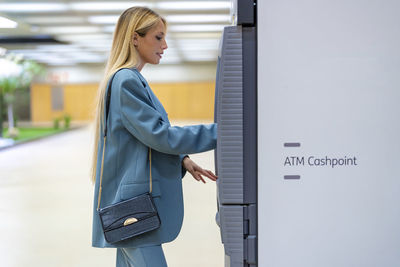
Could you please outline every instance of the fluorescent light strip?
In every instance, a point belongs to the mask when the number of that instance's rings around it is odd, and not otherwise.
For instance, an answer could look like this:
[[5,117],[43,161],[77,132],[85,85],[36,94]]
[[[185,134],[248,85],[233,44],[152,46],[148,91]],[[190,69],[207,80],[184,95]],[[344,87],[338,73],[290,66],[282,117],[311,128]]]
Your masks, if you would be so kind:
[[0,16],[0,28],[16,28],[18,24],[18,23],[7,18],[3,17]]
[[21,2],[17,3],[0,3],[0,9],[2,12],[19,13],[38,13],[68,11],[68,10],[96,12],[101,11],[121,11],[133,6],[146,6],[151,8],[155,5],[153,3],[143,2],[92,2],[70,3],[56,3],[42,2],[38,3],[26,2]]
[[96,42],[96,43],[100,41],[101,42],[105,42],[107,41],[111,43],[112,37],[110,34],[78,34],[76,35],[72,34],[70,35],[59,35],[58,34],[57,39],[64,41],[67,41],[77,43],[87,43]]
[[212,15],[208,14],[196,15],[192,14],[194,15],[170,15],[166,16],[166,19],[168,23],[229,23],[230,21],[230,16],[228,15]]
[[81,17],[65,16],[61,16],[35,17],[31,16],[33,17],[24,17],[24,21],[28,23],[35,24],[57,24],[76,23],[86,23],[85,19]]
[[145,6],[150,8],[154,7],[152,3],[142,2],[83,2],[79,3],[70,3],[70,6],[72,10],[81,11],[97,12],[98,11],[121,11],[134,6]]
[[85,33],[97,33],[101,31],[99,27],[93,26],[71,26],[69,27],[41,27],[40,30],[45,33],[48,34],[66,34]]
[[37,3],[25,2],[21,2],[19,3],[0,3],[0,10],[3,12],[7,12],[14,13],[12,12],[21,13],[27,13],[44,12],[48,12],[67,11],[69,7],[65,4],[57,3]]
[[175,32],[222,32],[224,27],[224,25],[172,25],[168,27],[168,31]]
[[48,44],[50,45],[40,45],[36,46],[36,50],[34,51],[39,51],[46,50],[51,51],[68,50],[68,49],[72,50],[81,49],[81,46],[75,44],[61,45],[52,45]]
[[109,16],[89,16],[88,19],[89,22],[95,24],[116,24],[118,20],[119,16],[115,16],[111,15]]
[[229,10],[231,7],[231,2],[229,1],[191,1],[183,2],[173,1],[171,2],[163,2],[157,3],[157,8],[163,10]]

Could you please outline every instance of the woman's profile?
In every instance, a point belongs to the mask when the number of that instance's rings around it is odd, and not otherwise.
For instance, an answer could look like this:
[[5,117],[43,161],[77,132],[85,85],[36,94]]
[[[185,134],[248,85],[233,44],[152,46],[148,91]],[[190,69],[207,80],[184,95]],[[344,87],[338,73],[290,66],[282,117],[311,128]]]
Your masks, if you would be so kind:
[[[203,169],[190,159],[187,154],[202,152],[216,148],[216,124],[187,126],[183,127],[171,126],[164,108],[152,91],[141,72],[145,64],[158,64],[167,45],[165,38],[167,25],[165,19],[150,9],[143,7],[133,7],[126,10],[121,14],[114,33],[112,47],[103,79],[100,85],[96,118],[96,128],[95,145],[92,170],[92,179],[95,184],[94,195],[92,244],[95,247],[117,247],[117,266],[148,266],[155,267],[167,265],[161,245],[175,239],[181,228],[183,217],[182,178],[187,170],[196,180],[205,182],[205,176],[214,182],[217,178],[211,171]],[[160,218],[161,224],[159,228],[135,237],[114,243],[110,243],[106,241],[97,209],[99,203],[102,207],[117,203],[144,193],[148,192],[150,171],[152,175],[152,196]],[[108,117],[105,121],[105,103],[108,87],[110,92]],[[101,202],[99,198],[100,170],[103,164]],[[107,139],[103,142],[103,129],[107,130]]]

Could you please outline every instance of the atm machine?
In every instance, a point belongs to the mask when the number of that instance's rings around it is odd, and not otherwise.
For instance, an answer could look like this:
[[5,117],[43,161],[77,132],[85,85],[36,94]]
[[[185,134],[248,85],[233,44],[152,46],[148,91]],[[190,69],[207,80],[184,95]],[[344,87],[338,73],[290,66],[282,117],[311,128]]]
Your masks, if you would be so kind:
[[225,27],[220,43],[216,80],[215,111],[215,120],[218,124],[218,137],[215,158],[217,175],[220,177],[217,181],[218,208],[217,221],[221,229],[221,237],[225,250],[225,260],[226,266],[256,266],[257,250],[257,84],[257,72],[256,9],[255,2],[251,1],[233,1],[232,12],[232,17],[235,22],[235,26]]
[[218,138],[215,158],[218,177],[217,188],[218,206],[217,221],[221,231],[221,239],[225,249],[225,266],[300,267],[400,267],[400,26],[400,2],[396,0],[374,1],[347,0],[331,1],[307,0],[234,0],[232,8],[235,19],[234,25],[225,28],[221,39],[216,81],[215,120],[218,124]]

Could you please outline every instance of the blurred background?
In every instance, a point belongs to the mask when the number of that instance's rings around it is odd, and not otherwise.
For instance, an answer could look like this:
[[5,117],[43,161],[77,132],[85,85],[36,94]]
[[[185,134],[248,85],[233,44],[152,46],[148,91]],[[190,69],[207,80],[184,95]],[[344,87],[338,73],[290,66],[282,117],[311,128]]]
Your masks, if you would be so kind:
[[[80,1],[66,0],[36,1],[2,0],[0,6],[0,198],[4,204],[0,210],[0,228],[4,234],[0,238],[0,254],[5,266],[114,266],[115,249],[91,249],[91,215],[93,188],[89,180],[89,170],[92,148],[92,123],[97,89],[102,76],[111,45],[113,32],[119,15],[127,8],[137,5],[150,7],[168,20],[167,48],[160,65],[146,65],[142,72],[165,107],[173,124],[180,125],[212,122],[214,111],[214,92],[218,46],[223,27],[230,24],[231,1],[167,1],[159,0],[137,1]],[[224,252],[220,243],[219,230],[215,223],[216,201],[215,184],[209,182],[204,186],[188,176],[184,179],[185,217],[182,232],[175,242],[164,245],[169,266],[222,266]],[[204,167],[214,171],[213,152],[208,152],[192,156]]]

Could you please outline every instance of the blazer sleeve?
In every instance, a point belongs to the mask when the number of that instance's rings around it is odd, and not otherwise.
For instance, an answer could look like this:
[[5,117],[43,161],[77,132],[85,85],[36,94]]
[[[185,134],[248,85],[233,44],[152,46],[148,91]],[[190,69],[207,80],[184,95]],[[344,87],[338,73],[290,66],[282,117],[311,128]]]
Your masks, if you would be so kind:
[[122,123],[127,130],[140,141],[146,145],[158,151],[169,154],[176,154],[174,155],[197,153],[213,149],[216,147],[217,129],[216,124],[186,126],[182,127],[172,126],[167,122],[163,120],[161,115],[154,107],[147,93],[147,91],[137,75],[133,71],[125,76],[119,81],[120,91],[120,102]]

